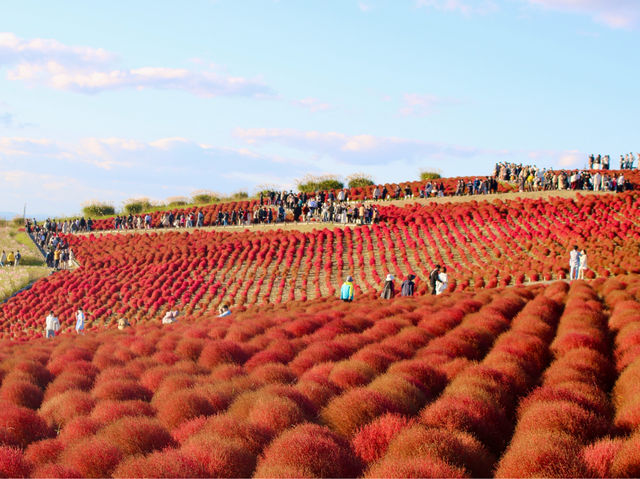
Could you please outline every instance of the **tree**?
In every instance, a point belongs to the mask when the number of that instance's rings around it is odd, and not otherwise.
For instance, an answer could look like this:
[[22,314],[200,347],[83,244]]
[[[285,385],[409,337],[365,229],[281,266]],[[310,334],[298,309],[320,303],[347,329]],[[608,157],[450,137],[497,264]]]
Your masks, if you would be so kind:
[[348,183],[349,188],[360,188],[368,186],[371,186],[375,184],[371,176],[364,173],[355,173],[347,177]]

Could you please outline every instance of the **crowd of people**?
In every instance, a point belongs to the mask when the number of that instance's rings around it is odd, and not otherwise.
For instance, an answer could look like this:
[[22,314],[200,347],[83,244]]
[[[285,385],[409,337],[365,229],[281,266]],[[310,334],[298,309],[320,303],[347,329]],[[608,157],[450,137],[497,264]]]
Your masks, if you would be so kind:
[[[25,229],[44,254],[47,267],[57,270],[64,269],[71,269],[75,260],[73,252],[66,241],[60,235],[60,233],[65,234],[64,224],[80,222],[78,220],[71,222],[58,222],[48,219],[41,225],[34,219],[25,221]],[[84,221],[84,228],[88,228],[87,221]]]
[[520,164],[506,163],[497,163],[492,176],[498,180],[510,182],[518,185],[519,191],[578,190],[624,192],[628,185],[622,172],[617,176],[605,172],[589,170],[576,170],[572,172],[558,171],[530,166],[524,166]]
[[498,180],[494,177],[489,177],[487,178],[476,178],[472,180],[466,181],[463,179],[459,179],[456,187],[455,196],[476,195],[494,194],[498,192]]
[[0,258],[0,267],[10,266],[14,267],[18,267],[21,259],[21,255],[20,251],[11,251],[7,254],[3,249]]
[[[611,162],[610,155],[603,155],[599,154],[597,155],[591,154],[588,159],[589,169],[596,169],[609,170],[611,166]],[[634,169],[634,163],[636,160],[633,153],[629,153],[624,155],[620,155],[620,159],[619,170],[629,170]],[[638,161],[640,164],[640,153],[638,153]]]
[[580,279],[584,279],[585,273],[588,268],[587,254],[585,249],[580,250],[576,244],[570,252],[570,259],[569,263],[570,269],[570,280]]

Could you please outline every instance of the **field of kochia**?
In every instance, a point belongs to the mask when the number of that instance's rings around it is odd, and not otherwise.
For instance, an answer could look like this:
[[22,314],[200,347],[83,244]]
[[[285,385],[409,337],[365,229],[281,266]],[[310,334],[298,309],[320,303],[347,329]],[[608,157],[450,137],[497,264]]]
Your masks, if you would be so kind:
[[513,287],[384,301],[372,296],[349,304],[330,299],[253,307],[228,318],[204,317],[167,326],[149,322],[124,331],[110,330],[79,337],[68,335],[53,340],[37,339],[26,343],[2,342],[0,350],[0,476],[7,477],[470,477],[638,477],[640,467],[640,277],[632,275],[615,278]]
[[587,250],[589,267],[586,278],[605,277],[626,273],[640,273],[640,229],[640,194],[631,192],[617,195],[580,196],[576,199],[538,199],[381,207],[381,224],[317,230],[306,233],[296,231],[224,232],[207,231],[71,236],[67,237],[82,268],[72,271],[63,271],[35,283],[31,290],[12,299],[0,308],[0,337],[25,338],[41,336],[45,316],[53,309],[65,327],[73,327],[76,308],[83,305],[93,326],[114,325],[118,318],[125,317],[133,323],[159,319],[169,308],[200,317],[216,310],[220,304],[245,305],[286,302],[334,296],[347,275],[354,276],[357,295],[379,291],[387,274],[391,273],[400,279],[411,273],[417,276],[418,294],[425,294],[429,272],[435,264],[448,265],[451,290],[479,289],[567,278],[569,273],[568,252],[574,244]]
[[[56,272],[0,306],[0,477],[640,477],[640,193],[579,196],[575,199],[524,199],[380,207],[380,224],[302,231],[182,231],[66,236],[81,266],[76,270]],[[390,272],[399,281],[410,273],[417,275],[417,296],[379,299],[383,279]],[[567,281],[570,249],[574,244],[588,253],[587,280]],[[435,263],[448,266],[450,289],[439,297],[428,294],[426,280]],[[43,339],[44,317],[53,309],[64,327],[55,339]],[[355,277],[356,293],[353,303],[339,301],[336,293],[347,274]],[[88,321],[86,335],[74,334],[76,307],[84,306]],[[178,323],[162,326],[160,319],[168,309],[181,311]],[[217,307],[223,303],[231,304],[232,316],[217,318]],[[131,327],[119,331],[114,324],[119,317],[129,319]]]

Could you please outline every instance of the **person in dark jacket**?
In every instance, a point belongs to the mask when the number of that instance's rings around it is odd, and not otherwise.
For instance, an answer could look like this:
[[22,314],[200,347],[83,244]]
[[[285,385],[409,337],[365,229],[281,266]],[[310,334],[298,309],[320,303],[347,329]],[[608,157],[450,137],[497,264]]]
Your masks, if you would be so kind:
[[436,295],[436,288],[439,275],[441,267],[438,263],[433,270],[431,272],[429,276],[429,280],[431,289],[431,293],[432,295]]
[[392,274],[388,274],[386,278],[385,283],[383,289],[381,293],[381,298],[386,299],[391,299],[394,295],[395,291],[394,278]]
[[413,296],[414,294],[415,288],[415,284],[413,280],[415,279],[415,275],[411,274],[403,281],[401,288],[401,295],[404,296]]

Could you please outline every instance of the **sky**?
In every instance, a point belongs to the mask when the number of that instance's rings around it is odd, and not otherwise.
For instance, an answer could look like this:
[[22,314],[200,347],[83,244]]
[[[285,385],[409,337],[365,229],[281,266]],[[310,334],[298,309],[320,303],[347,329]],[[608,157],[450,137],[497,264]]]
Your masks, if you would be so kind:
[[556,168],[585,166],[588,153],[611,154],[616,166],[620,154],[639,151],[640,77],[640,0],[313,0],[62,1],[3,0],[0,21],[0,215],[27,210],[27,215],[74,215],[90,200],[108,201],[118,208],[129,198],[146,197],[159,201],[205,189],[227,194],[242,190],[252,193],[262,187],[295,188],[296,180],[308,175],[368,173],[376,182],[417,180],[420,170],[439,170],[444,176],[487,175],[498,160]]

